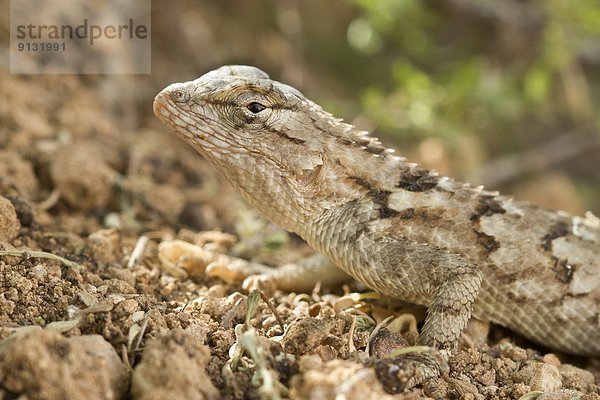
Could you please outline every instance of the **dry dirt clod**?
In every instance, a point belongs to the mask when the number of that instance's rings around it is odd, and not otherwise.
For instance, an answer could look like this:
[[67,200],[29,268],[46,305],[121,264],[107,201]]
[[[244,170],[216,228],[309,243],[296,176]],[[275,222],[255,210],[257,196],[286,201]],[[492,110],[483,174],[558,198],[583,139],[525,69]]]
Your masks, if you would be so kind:
[[186,199],[184,194],[174,188],[173,186],[165,184],[158,184],[154,183],[149,189],[143,191],[145,194],[144,198],[151,207],[165,217],[170,221],[175,221],[183,210],[186,204]]
[[516,375],[516,380],[529,385],[532,391],[537,391],[550,392],[558,390],[563,386],[558,368],[549,364],[537,362],[532,362],[521,369]]
[[2,177],[0,184],[0,192],[14,194],[15,190],[19,194],[24,196],[29,199],[37,192],[39,184],[34,171],[33,167],[30,162],[25,160],[18,154],[8,151],[0,151],[0,177]]
[[304,318],[290,325],[286,333],[281,342],[286,352],[297,355],[312,354],[319,354],[319,349],[321,345],[331,345],[339,337],[334,334],[338,333],[336,327],[336,321],[329,318],[325,319],[317,318]]
[[85,210],[101,209],[107,206],[112,197],[112,185],[115,172],[98,153],[97,149],[89,145],[79,144],[75,144],[61,148],[55,155],[50,170],[53,182],[64,200],[74,209]]
[[98,335],[90,335],[65,338],[58,333],[46,330],[35,330],[9,343],[0,354],[0,377],[4,388],[16,397],[45,400],[72,399],[109,400],[125,398],[129,383],[129,376],[126,368],[111,345]]
[[565,388],[578,390],[585,391],[589,391],[593,387],[594,383],[594,375],[590,372],[572,365],[564,364],[557,367],[559,371],[562,379],[563,385]]
[[18,234],[21,226],[19,221],[17,215],[16,211],[13,205],[9,200],[4,197],[0,196],[0,242],[6,242],[10,241],[15,238]]
[[189,332],[181,329],[175,329],[161,337],[148,342],[144,350],[141,363],[136,366],[133,376],[131,392],[132,398],[137,400],[164,399],[170,398],[183,400],[190,399],[214,399],[218,398],[218,392],[206,373],[205,369],[210,357],[210,350],[201,342],[200,338]]
[[397,398],[384,392],[381,384],[375,376],[373,369],[366,368],[361,364],[347,361],[333,360],[324,364],[318,356],[302,356],[300,360],[300,368],[302,373],[293,378],[291,384],[290,398],[297,399],[330,399],[337,398],[351,400],[378,399],[384,400]]
[[85,253],[98,262],[104,264],[109,264],[117,262],[121,255],[121,251],[120,247],[121,241],[120,235],[118,231],[114,229],[104,229],[93,233],[88,236],[84,250]]
[[24,227],[31,227],[35,220],[35,213],[33,208],[31,204],[28,200],[21,196],[15,195],[6,195],[5,198],[9,200],[13,205],[20,223]]
[[383,328],[378,331],[371,339],[370,343],[371,353],[374,357],[379,359],[384,358],[392,351],[400,348],[408,346],[407,341],[399,334],[394,332],[390,332],[387,328]]

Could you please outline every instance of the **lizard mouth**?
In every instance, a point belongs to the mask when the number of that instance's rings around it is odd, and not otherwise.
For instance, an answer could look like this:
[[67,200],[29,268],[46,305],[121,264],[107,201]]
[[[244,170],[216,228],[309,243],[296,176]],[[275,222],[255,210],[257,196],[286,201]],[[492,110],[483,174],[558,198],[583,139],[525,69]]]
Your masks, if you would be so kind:
[[158,117],[162,122],[163,120],[163,113],[162,111],[164,107],[164,95],[162,90],[161,92],[156,95],[153,102],[153,111],[156,117]]
[[169,123],[169,117],[175,115],[174,105],[169,104],[170,102],[169,95],[167,91],[168,88],[164,89],[155,96],[153,103],[153,111],[156,117],[157,117],[164,123]]

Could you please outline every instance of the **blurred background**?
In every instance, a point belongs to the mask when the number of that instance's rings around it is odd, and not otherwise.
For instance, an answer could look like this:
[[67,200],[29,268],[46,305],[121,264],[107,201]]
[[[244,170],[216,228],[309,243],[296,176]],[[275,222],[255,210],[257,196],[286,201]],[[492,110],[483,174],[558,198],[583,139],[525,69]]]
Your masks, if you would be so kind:
[[[594,0],[567,1],[563,0],[496,1],[470,0],[289,0],[225,1],[159,0],[152,1],[152,75],[8,75],[6,53],[1,54],[0,100],[0,190],[5,193],[17,193],[41,202],[57,188],[61,198],[50,207],[56,215],[69,208],[98,212],[99,220],[114,212],[124,221],[122,198],[113,195],[121,190],[169,221],[200,229],[214,227],[223,211],[206,211],[207,193],[220,183],[196,157],[164,129],[151,113],[153,96],[171,82],[191,80],[223,64],[248,64],[260,67],[276,79],[292,85],[334,114],[372,133],[404,156],[457,179],[484,185],[548,207],[583,215],[587,209],[600,215],[600,3]],[[8,13],[0,14],[0,44],[8,47]],[[114,173],[121,177],[119,188],[97,182],[111,182]],[[110,62],[112,49],[106,49],[106,57],[92,62]],[[21,175],[20,168],[32,170],[29,178]],[[99,201],[103,189],[113,194]],[[1,9],[8,9],[8,0],[0,0]],[[95,176],[105,167],[105,178]],[[184,187],[183,195],[173,194]]]

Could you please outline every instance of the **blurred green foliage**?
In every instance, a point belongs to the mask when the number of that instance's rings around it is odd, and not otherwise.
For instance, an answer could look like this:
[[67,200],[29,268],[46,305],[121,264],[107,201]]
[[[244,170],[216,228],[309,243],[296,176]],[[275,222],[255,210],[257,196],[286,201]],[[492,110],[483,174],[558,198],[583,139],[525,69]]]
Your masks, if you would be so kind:
[[479,1],[353,0],[360,11],[348,28],[347,37],[351,46],[366,58],[389,66],[392,81],[373,85],[362,90],[363,112],[375,122],[380,131],[413,140],[428,137],[441,137],[452,145],[459,134],[474,133],[486,136],[493,152],[516,151],[524,140],[523,129],[532,130],[534,136],[541,136],[600,122],[598,106],[594,104],[588,78],[579,59],[588,46],[600,41],[600,3],[596,0],[542,0],[521,2],[484,0]]

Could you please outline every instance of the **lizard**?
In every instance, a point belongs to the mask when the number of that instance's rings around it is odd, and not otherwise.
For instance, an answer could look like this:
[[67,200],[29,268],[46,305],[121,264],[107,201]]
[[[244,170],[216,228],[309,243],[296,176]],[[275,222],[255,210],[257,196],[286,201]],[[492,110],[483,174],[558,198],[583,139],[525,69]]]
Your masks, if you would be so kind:
[[420,343],[451,354],[471,316],[507,327],[532,341],[561,352],[587,356],[600,356],[600,221],[591,213],[579,217],[551,210],[445,177],[407,161],[374,137],[333,116],[293,87],[272,79],[257,67],[232,65],[218,68],[192,81],[171,84],[155,96],[153,107],[155,115],[178,136],[188,143],[221,173],[262,216],[299,236],[331,262],[320,267],[308,263],[291,279],[287,279],[289,285],[312,279],[338,279],[340,270],[382,294],[427,307],[427,314],[419,338]]

